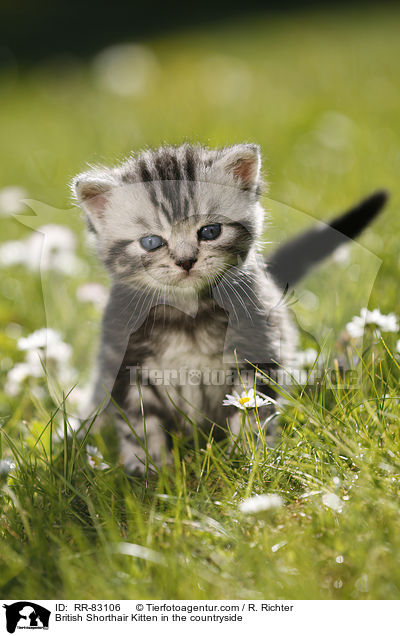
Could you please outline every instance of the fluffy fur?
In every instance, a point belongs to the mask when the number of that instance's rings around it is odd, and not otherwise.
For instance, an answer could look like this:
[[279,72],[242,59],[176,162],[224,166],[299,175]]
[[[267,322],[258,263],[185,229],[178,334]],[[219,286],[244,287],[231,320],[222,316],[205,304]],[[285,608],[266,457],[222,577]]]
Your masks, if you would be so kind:
[[[274,280],[259,253],[259,241],[263,227],[264,212],[259,202],[261,187],[261,163],[259,147],[248,143],[218,150],[185,144],[179,147],[165,147],[133,156],[116,168],[94,168],[76,178],[73,185],[77,200],[86,212],[89,230],[95,238],[99,255],[111,275],[112,285],[104,317],[97,376],[92,403],[93,411],[101,405],[114,414],[120,438],[121,458],[128,473],[142,473],[146,456],[144,446],[156,466],[167,455],[171,432],[192,435],[194,423],[206,434],[215,422],[214,437],[226,434],[228,421],[233,433],[237,432],[240,422],[237,408],[222,406],[224,396],[235,388],[242,390],[237,375],[252,372],[255,365],[271,378],[277,369],[290,367],[295,348],[296,338],[284,300],[284,293]],[[274,389],[256,376],[257,391],[272,396]],[[271,406],[264,406],[259,413],[264,420],[271,414]]]

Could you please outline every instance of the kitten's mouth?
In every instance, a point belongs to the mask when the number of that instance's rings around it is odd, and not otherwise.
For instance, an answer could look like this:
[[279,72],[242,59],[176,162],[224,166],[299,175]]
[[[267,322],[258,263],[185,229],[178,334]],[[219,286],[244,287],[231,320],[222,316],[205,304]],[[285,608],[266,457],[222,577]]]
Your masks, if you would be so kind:
[[173,280],[170,280],[170,283],[173,287],[188,290],[192,289],[198,291],[208,286],[207,285],[207,278],[198,271],[189,270],[191,271],[184,271],[176,273]]
[[206,269],[194,267],[187,271],[182,268],[164,269],[162,271],[154,272],[147,270],[148,280],[151,284],[151,288],[158,288],[174,290],[180,290],[184,293],[189,292],[201,293],[210,288],[220,280],[226,270],[224,266],[212,272]]
[[179,285],[183,283],[185,286],[188,285],[194,284],[194,283],[199,281],[199,277],[189,271],[186,271],[179,273],[179,277],[175,280],[175,284]]
[[187,280],[190,276],[193,278],[193,274],[192,277],[191,275],[191,271],[182,271],[184,272],[180,272],[181,276],[180,279]]
[[223,277],[226,272],[226,268],[221,268],[220,270],[212,272],[204,272],[199,269],[191,269],[188,271],[177,272],[173,280],[169,279],[169,283],[174,287],[177,287],[183,289],[188,289],[192,288],[199,291],[209,288],[215,284]]

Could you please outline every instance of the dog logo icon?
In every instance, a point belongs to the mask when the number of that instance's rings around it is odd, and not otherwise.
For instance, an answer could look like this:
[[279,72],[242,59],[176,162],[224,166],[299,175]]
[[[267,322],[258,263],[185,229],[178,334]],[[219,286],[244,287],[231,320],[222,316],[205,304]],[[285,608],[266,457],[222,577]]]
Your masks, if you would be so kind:
[[3,605],[6,611],[6,626],[8,633],[13,634],[16,629],[48,629],[49,621],[51,612],[47,609],[35,603],[28,601],[21,601],[8,605]]

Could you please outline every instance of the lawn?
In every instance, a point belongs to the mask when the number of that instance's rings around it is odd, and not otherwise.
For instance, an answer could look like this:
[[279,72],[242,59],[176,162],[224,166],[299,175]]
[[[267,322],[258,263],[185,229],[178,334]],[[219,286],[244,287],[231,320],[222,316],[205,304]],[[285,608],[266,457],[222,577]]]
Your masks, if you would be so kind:
[[[93,60],[63,59],[31,69],[4,72],[0,79],[0,189],[15,185],[30,202],[23,210],[9,202],[15,195],[0,190],[1,237],[0,252],[1,387],[0,392],[0,594],[1,598],[326,599],[397,599],[400,594],[400,412],[398,332],[366,328],[364,339],[350,338],[345,325],[364,306],[400,316],[399,273],[400,82],[400,10],[383,7],[291,13],[216,25],[146,42],[138,49],[104,53]],[[341,258],[333,259],[310,276],[296,292],[293,308],[301,330],[301,348],[322,346],[320,361],[352,360],[355,381],[336,386],[327,374],[320,382],[296,386],[282,403],[276,446],[256,445],[246,426],[236,447],[229,449],[209,438],[204,448],[189,449],[176,438],[173,465],[144,480],[128,478],[118,464],[113,430],[83,438],[65,434],[72,420],[69,403],[49,388],[54,377],[63,385],[83,387],[90,376],[101,317],[100,303],[91,301],[89,282],[107,286],[107,279],[86,242],[82,217],[71,202],[68,182],[89,163],[112,163],[141,147],[193,140],[214,146],[250,141],[260,143],[270,188],[263,201],[272,218],[265,232],[266,249],[302,227],[338,212],[378,187],[388,188],[392,197],[383,214]],[[37,266],[33,228],[56,223],[54,237],[69,244],[63,255],[49,256],[48,268]],[[54,359],[47,369],[29,362],[29,335],[45,327],[54,329]],[[133,64],[137,80],[126,94],[120,92],[127,63]],[[255,503],[253,512],[242,502],[256,495],[268,495]],[[23,221],[12,217],[13,209],[25,214]]]

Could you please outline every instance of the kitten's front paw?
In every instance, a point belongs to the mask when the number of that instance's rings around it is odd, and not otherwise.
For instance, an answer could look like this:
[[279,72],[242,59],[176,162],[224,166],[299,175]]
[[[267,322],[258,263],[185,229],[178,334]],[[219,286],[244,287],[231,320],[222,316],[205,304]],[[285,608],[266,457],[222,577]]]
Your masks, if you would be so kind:
[[143,477],[147,474],[157,475],[157,469],[163,465],[170,464],[172,457],[170,454],[166,455],[163,459],[156,462],[152,459],[149,458],[145,459],[143,451],[141,453],[137,455],[131,454],[127,456],[126,453],[121,453],[120,457],[120,461],[123,466],[126,473],[131,476],[139,477]]
[[159,419],[150,415],[146,420],[146,437],[143,432],[143,422],[132,424],[137,432],[136,438],[131,429],[124,420],[117,421],[117,429],[119,434],[120,444],[120,460],[126,472],[130,475],[143,476],[149,472],[155,474],[165,459],[169,455],[166,446],[166,438]]
[[[130,457],[125,459],[121,456],[120,460],[123,466],[124,470],[129,476],[138,477],[144,477],[146,473],[146,464],[141,461],[136,457]],[[151,470],[152,467],[149,464],[148,468]]]

